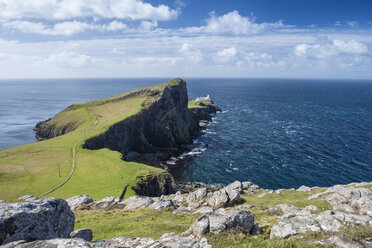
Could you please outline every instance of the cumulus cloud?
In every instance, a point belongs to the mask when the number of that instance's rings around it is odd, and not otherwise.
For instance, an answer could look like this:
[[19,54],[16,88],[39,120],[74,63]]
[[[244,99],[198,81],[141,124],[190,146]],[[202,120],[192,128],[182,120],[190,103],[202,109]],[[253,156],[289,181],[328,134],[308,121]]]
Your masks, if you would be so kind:
[[177,18],[178,14],[178,10],[172,9],[165,5],[154,6],[141,0],[93,0],[37,0],[30,1],[24,0],[0,0],[0,19],[7,20],[33,19],[56,20],[65,20],[81,18],[115,19],[146,20],[159,20],[157,21],[171,20]]
[[295,55],[301,57],[314,57],[319,59],[338,55],[342,54],[359,55],[364,54],[368,52],[368,48],[365,44],[358,42],[354,40],[348,41],[337,40],[333,40],[331,44],[300,44],[295,47],[294,52]]
[[211,33],[216,34],[228,34],[241,35],[256,34],[261,32],[284,28],[289,26],[284,25],[282,21],[277,22],[273,23],[256,23],[254,19],[249,17],[241,16],[236,10],[218,17],[213,11],[210,16],[206,21],[208,23],[204,26],[198,27],[188,28],[189,31],[195,31]]
[[215,60],[218,62],[227,62],[235,58],[237,54],[238,53],[236,48],[235,47],[232,47],[228,48],[218,51],[216,55]]
[[121,22],[113,21],[107,25],[103,24],[104,25],[91,24],[74,20],[74,21],[59,22],[53,25],[46,25],[40,22],[20,21],[13,21],[4,23],[3,26],[8,29],[13,30],[20,31],[26,33],[31,33],[47,35],[60,35],[69,36],[71,35],[85,32],[89,30],[102,31],[115,31],[127,29],[127,25]]
[[188,43],[184,43],[180,49],[177,51],[180,53],[185,57],[186,61],[188,61],[194,64],[198,63],[202,60],[203,56],[200,50],[201,49],[194,48],[194,46]]
[[142,21],[140,25],[140,27],[142,30],[149,31],[157,27],[158,26],[158,22],[156,21]]
[[49,64],[60,67],[71,67],[76,68],[80,67],[93,66],[101,65],[104,61],[101,59],[97,59],[90,56],[69,51],[63,51],[59,53],[54,53],[50,55],[49,56],[46,60],[46,63]]

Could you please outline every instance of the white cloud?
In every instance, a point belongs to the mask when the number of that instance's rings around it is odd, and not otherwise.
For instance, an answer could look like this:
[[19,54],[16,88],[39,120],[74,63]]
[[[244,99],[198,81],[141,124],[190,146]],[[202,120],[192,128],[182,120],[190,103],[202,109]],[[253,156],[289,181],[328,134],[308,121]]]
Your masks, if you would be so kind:
[[179,61],[183,59],[179,57],[139,57],[131,60],[131,63],[136,66],[141,66],[146,65],[157,66],[161,65],[170,66],[176,65],[175,64]]
[[190,62],[194,64],[198,63],[202,60],[203,56],[200,50],[193,47],[194,46],[188,43],[184,43],[180,49],[177,51],[182,54],[184,54],[183,55],[186,60],[186,61]]
[[165,5],[154,6],[141,0],[85,0],[0,0],[0,19],[7,20],[37,19],[52,20],[67,20],[80,18],[117,19],[144,20],[156,20],[160,21],[176,19],[178,15],[178,10],[172,9]]
[[368,48],[365,44],[352,40],[347,42],[339,40],[333,40],[333,46],[341,52],[353,54],[363,54],[367,52],[368,52]]
[[140,25],[140,28],[146,31],[152,30],[153,29],[157,27],[158,26],[158,22],[156,21],[142,21]]
[[107,25],[103,24],[104,25],[91,24],[74,20],[74,21],[59,22],[51,26],[47,25],[40,22],[20,21],[12,21],[3,23],[3,26],[8,29],[20,31],[26,33],[32,33],[46,35],[61,35],[68,36],[76,34],[85,32],[90,30],[101,31],[115,31],[127,29],[127,25],[121,22],[113,21]]
[[281,61],[277,62],[274,62],[273,59],[272,55],[266,53],[262,53],[250,52],[246,54],[245,59],[247,63],[250,67],[267,67],[265,68],[271,67],[277,65],[283,65]]
[[238,53],[236,48],[234,47],[230,47],[232,48],[227,48],[219,51],[217,52],[217,56],[215,58],[216,61],[219,62],[227,62],[235,58],[237,54]]
[[372,78],[372,58],[369,53],[372,46],[372,37],[369,32],[338,32],[323,33],[320,37],[318,32],[284,33],[261,33],[257,35],[244,35],[196,34],[180,35],[179,30],[171,30],[165,33],[158,29],[150,32],[130,33],[130,27],[128,33],[120,37],[60,41],[56,40],[40,42],[11,42],[4,40],[0,40],[0,78],[35,77],[174,77],[217,77],[221,76],[228,77],[340,77]]
[[111,31],[125,30],[127,27],[127,25],[121,22],[115,20],[113,21],[108,25],[106,26],[108,27],[105,27],[106,30]]
[[74,52],[68,51],[64,51],[59,53],[54,53],[50,55],[49,56],[45,62],[50,65],[52,65],[60,67],[71,67],[75,68],[79,67],[94,66],[101,65],[104,61],[101,59],[97,59],[90,56],[85,55]]
[[354,40],[348,41],[337,40],[333,40],[332,43],[323,45],[319,44],[300,44],[295,47],[294,52],[296,56],[303,57],[314,57],[319,59],[334,56],[345,54],[358,55],[364,54],[368,52],[368,48],[365,44],[358,42]]
[[189,28],[186,30],[193,31],[198,31],[216,34],[228,34],[241,35],[256,34],[261,32],[273,30],[288,27],[290,27],[285,25],[281,21],[273,23],[255,23],[254,18],[245,17],[240,15],[236,10],[221,16],[217,16],[212,12],[209,19],[207,19],[207,23],[205,26]]

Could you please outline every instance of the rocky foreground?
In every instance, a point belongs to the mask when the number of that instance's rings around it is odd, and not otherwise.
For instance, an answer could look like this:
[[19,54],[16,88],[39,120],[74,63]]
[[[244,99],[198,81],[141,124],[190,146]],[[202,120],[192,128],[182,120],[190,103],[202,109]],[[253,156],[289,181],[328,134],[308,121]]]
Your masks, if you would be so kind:
[[[260,219],[261,224],[256,221],[253,213],[256,209],[272,214],[274,218],[270,217],[274,222],[269,227],[271,239],[302,239],[310,233],[316,233],[322,238],[307,240],[309,245],[332,247],[372,247],[372,236],[358,239],[339,234],[345,229],[372,228],[372,183],[355,183],[347,185],[337,185],[329,188],[309,187],[303,186],[298,189],[264,190],[249,182],[236,182],[216,191],[202,187],[188,194],[177,193],[154,198],[142,196],[134,196],[121,201],[115,197],[107,197],[99,201],[95,201],[87,195],[80,195],[65,200],[56,198],[38,199],[32,196],[26,196],[19,198],[24,203],[7,203],[3,200],[0,204],[0,244],[6,247],[195,247],[212,247],[205,237],[208,233],[216,235],[221,235],[226,232],[242,233],[244,235],[260,235],[265,227],[265,218]],[[180,234],[167,233],[157,240],[150,238],[131,238],[119,237],[92,242],[94,233],[89,229],[74,230],[74,211],[107,211],[118,209],[122,211],[146,208],[162,211],[171,211],[177,215],[190,214],[199,216],[188,230]],[[317,206],[311,205],[301,208],[288,204],[280,204],[270,207],[250,204],[248,197],[253,195],[256,199],[264,199],[271,196],[284,195],[289,192],[297,192],[308,197],[303,201],[310,201],[316,199],[332,205],[332,210],[321,211]]]

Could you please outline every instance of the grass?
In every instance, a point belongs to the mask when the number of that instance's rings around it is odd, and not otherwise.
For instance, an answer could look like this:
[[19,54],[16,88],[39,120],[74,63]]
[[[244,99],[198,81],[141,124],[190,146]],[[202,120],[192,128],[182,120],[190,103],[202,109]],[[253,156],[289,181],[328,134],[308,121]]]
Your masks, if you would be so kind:
[[[93,101],[83,104],[74,104],[57,114],[48,124],[54,125],[58,128],[73,127],[74,131],[58,137],[26,145],[16,147],[0,151],[0,198],[12,202],[16,201],[19,197],[27,194],[39,195],[54,187],[64,180],[71,171],[72,155],[72,148],[76,142],[88,132],[95,120],[90,114],[89,111],[97,117],[98,123],[86,139],[96,136],[104,132],[112,125],[138,113],[155,99],[147,95],[145,89],[139,89],[134,91],[122,94],[105,99]],[[163,173],[163,170],[142,164],[122,161],[120,152],[112,151],[107,149],[93,150],[82,149],[83,142],[77,147],[76,168],[75,173],[69,181],[59,189],[45,196],[66,198],[80,194],[88,194],[94,199],[100,199],[107,196],[119,196],[124,186],[129,183],[126,198],[135,194],[131,187],[138,182],[139,178],[147,175]],[[181,81],[177,79],[160,85],[148,88],[146,90],[160,90],[169,85],[175,85]]]
[[139,210],[122,211],[124,210],[101,211],[91,212],[93,211],[75,211],[75,229],[86,228],[91,228],[94,235],[94,240],[104,239],[123,236],[124,237],[150,237],[154,239],[159,239],[163,234],[173,232],[179,234],[187,230],[191,225],[199,216],[197,215],[178,215],[174,214],[170,211],[159,211],[147,209],[137,209]]

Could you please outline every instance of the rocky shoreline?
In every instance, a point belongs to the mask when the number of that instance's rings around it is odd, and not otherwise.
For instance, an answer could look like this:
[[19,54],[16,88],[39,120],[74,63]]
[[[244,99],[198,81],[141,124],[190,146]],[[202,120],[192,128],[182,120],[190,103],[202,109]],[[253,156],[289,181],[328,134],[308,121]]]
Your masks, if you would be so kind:
[[[209,233],[217,235],[233,230],[244,235],[260,235],[266,227],[262,218],[257,222],[254,212],[258,209],[269,214],[274,221],[270,228],[270,239],[304,239],[307,234],[320,233],[318,239],[314,238],[306,241],[310,245],[333,247],[372,247],[372,236],[357,240],[339,233],[348,228],[372,228],[372,183],[356,183],[345,185],[336,185],[329,188],[310,187],[302,186],[297,189],[264,190],[249,182],[241,182],[237,181],[218,190],[200,188],[190,193],[182,194],[180,190],[174,194],[157,197],[134,196],[122,201],[115,197],[107,197],[99,201],[95,201],[87,195],[79,195],[65,200],[54,198],[38,199],[32,196],[24,196],[19,199],[25,203],[7,203],[3,200],[0,204],[0,243],[4,247],[145,247],[193,247],[208,248],[212,247],[204,236]],[[167,233],[157,240],[150,238],[133,238],[117,237],[104,240],[92,241],[94,234],[90,229],[74,230],[74,211],[110,211],[114,210],[127,211],[146,208],[158,211],[170,211],[176,215],[199,215],[189,229],[180,234]],[[271,195],[283,197],[290,192],[305,195],[308,201],[318,200],[331,205],[333,209],[323,211],[313,204],[302,208],[289,204],[278,204],[272,207],[249,204],[246,197],[265,198]]]

